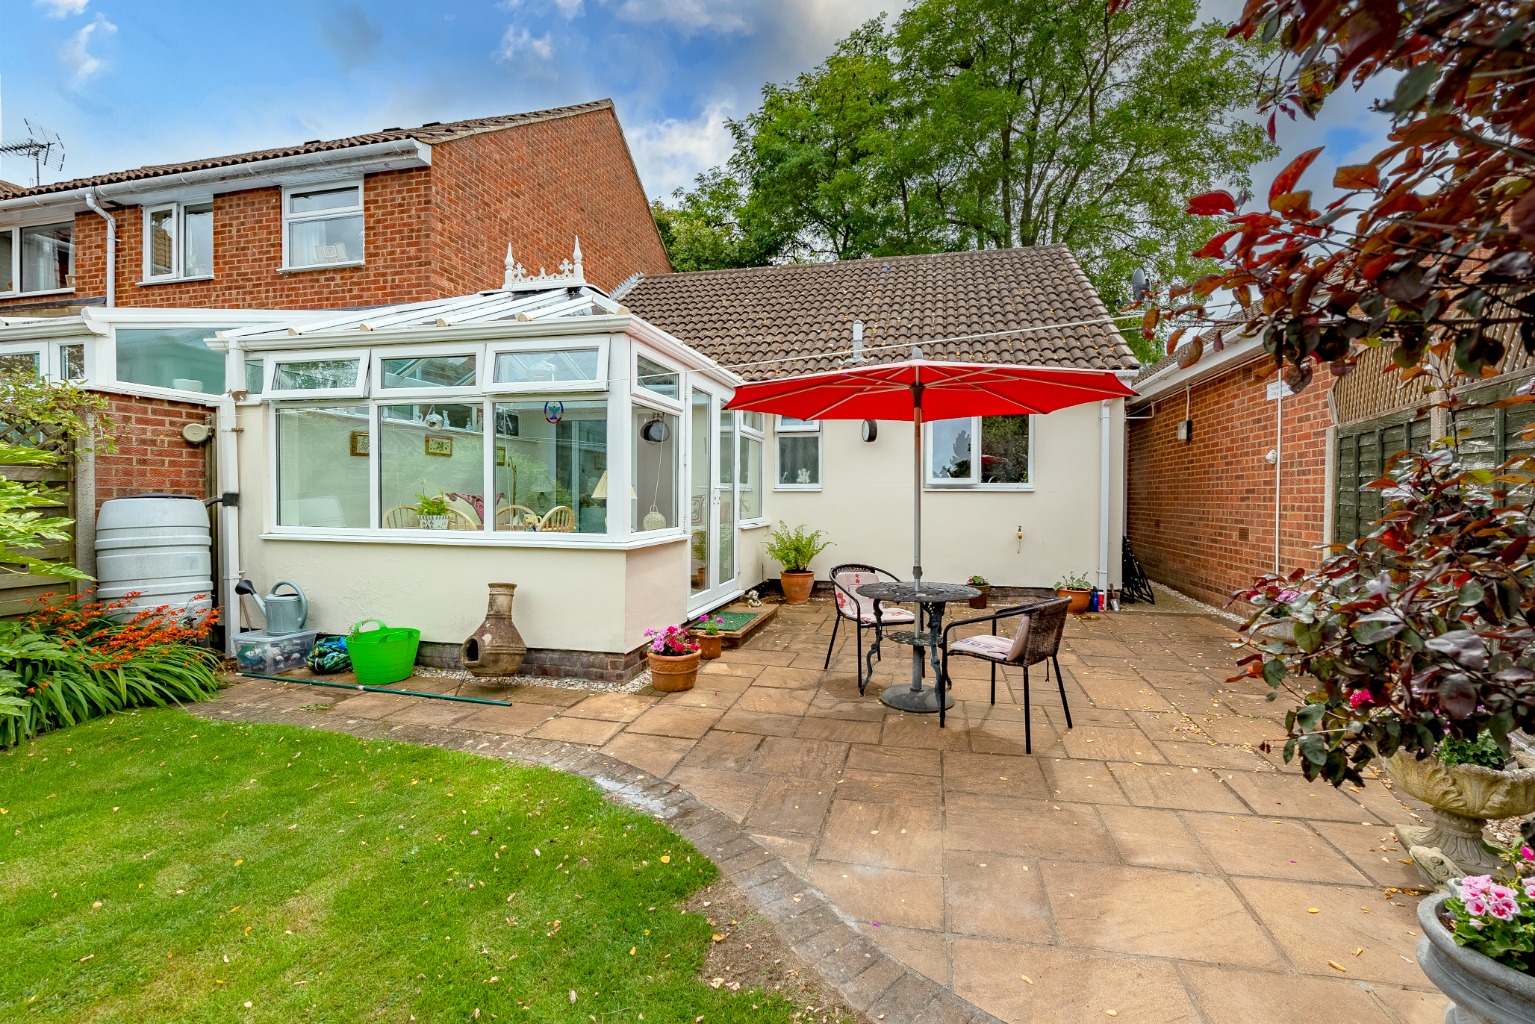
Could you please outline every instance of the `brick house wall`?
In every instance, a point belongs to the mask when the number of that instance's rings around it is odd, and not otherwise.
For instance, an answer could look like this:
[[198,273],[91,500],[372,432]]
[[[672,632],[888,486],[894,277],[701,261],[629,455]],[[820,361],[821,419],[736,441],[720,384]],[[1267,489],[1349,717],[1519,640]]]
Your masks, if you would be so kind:
[[[116,302],[119,306],[289,309],[340,308],[409,302],[460,295],[500,286],[508,243],[531,273],[541,265],[553,272],[580,235],[587,280],[609,290],[634,273],[669,273],[670,265],[617,119],[610,107],[440,142],[432,147],[432,167],[369,174],[363,183],[365,266],[282,272],[282,189],[260,188],[216,195],[213,200],[214,274],[211,280],[143,285],[143,207],[127,206],[111,210],[117,224]],[[9,306],[65,305],[106,295],[106,222],[93,212],[75,215],[75,293],[71,296],[0,299],[0,311]]]
[[527,125],[512,131],[479,134],[436,147],[433,154],[435,263],[433,285],[434,295],[451,296],[500,286],[509,242],[518,261],[532,274],[541,266],[552,272],[570,255],[575,236],[580,236],[586,280],[609,291],[637,271],[648,275],[670,273],[671,267],[614,110],[610,108]]
[[[1274,466],[1264,458],[1276,445],[1276,405],[1266,398],[1267,360],[1261,356],[1194,385],[1189,393],[1189,417],[1194,421],[1192,442],[1177,440],[1177,424],[1186,417],[1184,391],[1172,391],[1132,411],[1128,429],[1128,532],[1138,560],[1152,579],[1219,608],[1226,605],[1232,592],[1274,568],[1275,522]],[[1283,571],[1317,565],[1326,536],[1328,428],[1332,422],[1327,393],[1332,381],[1318,377],[1304,392],[1283,399],[1283,453],[1281,459],[1279,558]]]
[[112,420],[116,452],[95,455],[95,490],[96,506],[109,499],[151,492],[206,496],[209,491],[207,460],[209,445],[193,446],[182,437],[182,428],[191,422],[214,426],[214,412],[208,407],[158,398],[107,394],[107,414]]

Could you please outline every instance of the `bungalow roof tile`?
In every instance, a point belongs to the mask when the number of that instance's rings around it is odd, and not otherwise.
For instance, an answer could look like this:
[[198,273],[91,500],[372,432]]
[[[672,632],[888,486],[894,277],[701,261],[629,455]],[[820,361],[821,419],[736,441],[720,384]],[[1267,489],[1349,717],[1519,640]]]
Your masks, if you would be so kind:
[[874,363],[904,359],[915,344],[928,357],[1132,371],[1137,361],[1074,257],[1064,245],[1043,246],[670,274],[642,278],[621,297],[628,309],[749,380],[836,368],[851,350],[851,321],[863,320],[865,353]]

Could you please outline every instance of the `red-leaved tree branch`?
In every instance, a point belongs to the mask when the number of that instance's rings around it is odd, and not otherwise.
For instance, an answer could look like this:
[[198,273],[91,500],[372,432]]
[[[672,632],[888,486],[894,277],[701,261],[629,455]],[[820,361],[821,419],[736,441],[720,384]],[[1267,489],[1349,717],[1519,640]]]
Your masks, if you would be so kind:
[[[1412,377],[1449,365],[1473,377],[1498,364],[1511,344],[1535,349],[1535,0],[1418,0],[1250,0],[1231,33],[1275,42],[1281,54],[1260,98],[1272,139],[1278,115],[1313,117],[1334,91],[1399,71],[1395,94],[1381,106],[1393,119],[1387,146],[1366,163],[1337,168],[1334,184],[1344,195],[1319,211],[1298,181],[1322,150],[1312,149],[1295,158],[1270,185],[1265,209],[1239,209],[1237,198],[1222,190],[1190,198],[1188,211],[1225,221],[1197,255],[1217,260],[1220,270],[1149,300],[1142,328],[1149,338],[1165,316],[1177,320],[1167,348],[1173,352],[1191,327],[1215,324],[1204,303],[1221,289],[1258,315],[1246,329],[1259,332],[1293,388],[1303,388],[1322,365],[1341,376],[1365,346],[1387,344],[1402,371]],[[1204,344],[1200,339],[1182,349],[1186,365],[1199,358]],[[1136,0],[1110,0],[1111,11]],[[1212,342],[1224,344],[1218,325]]]

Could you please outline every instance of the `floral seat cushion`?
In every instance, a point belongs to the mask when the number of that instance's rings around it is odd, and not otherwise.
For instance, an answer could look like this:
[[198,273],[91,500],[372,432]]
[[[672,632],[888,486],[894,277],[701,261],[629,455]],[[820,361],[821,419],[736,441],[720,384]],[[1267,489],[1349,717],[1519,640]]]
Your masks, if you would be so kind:
[[[833,578],[838,587],[835,591],[838,612],[844,617],[858,621],[865,625],[875,625],[874,604],[872,600],[857,594],[857,587],[881,581],[876,574],[857,571],[846,571],[835,574]],[[911,623],[915,621],[914,613],[907,609],[888,605],[880,608],[880,624]]]
[[1030,615],[1019,615],[1019,623],[1014,636],[1010,637],[987,634],[980,634],[962,639],[949,645],[949,653],[967,655],[1001,663],[1019,662],[1025,652],[1030,623]]

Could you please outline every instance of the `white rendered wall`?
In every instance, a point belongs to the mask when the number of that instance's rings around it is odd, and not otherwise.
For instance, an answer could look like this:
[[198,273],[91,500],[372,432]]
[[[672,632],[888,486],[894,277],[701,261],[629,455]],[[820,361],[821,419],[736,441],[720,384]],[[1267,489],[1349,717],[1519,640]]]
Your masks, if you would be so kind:
[[[1100,463],[1099,402],[1034,418],[1033,491],[929,488],[923,492],[923,578],[958,583],[977,572],[999,586],[1051,586],[1065,573],[1078,573],[1096,581],[1099,558]],[[834,543],[812,564],[820,580],[839,562],[867,562],[909,579],[912,566],[913,431],[910,423],[880,422],[875,442],[862,442],[860,421],[822,422],[822,490],[769,492],[767,510],[770,520],[824,529]],[[1117,586],[1124,515],[1124,404],[1120,399],[1111,403],[1110,534],[1110,580]],[[766,532],[742,533],[743,566],[766,544]],[[776,442],[769,437],[767,478],[777,480]],[[776,577],[779,567],[761,554],[764,576]]]

